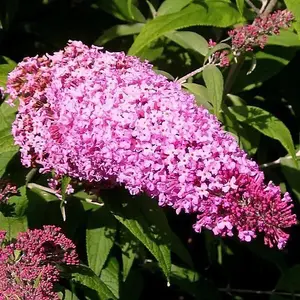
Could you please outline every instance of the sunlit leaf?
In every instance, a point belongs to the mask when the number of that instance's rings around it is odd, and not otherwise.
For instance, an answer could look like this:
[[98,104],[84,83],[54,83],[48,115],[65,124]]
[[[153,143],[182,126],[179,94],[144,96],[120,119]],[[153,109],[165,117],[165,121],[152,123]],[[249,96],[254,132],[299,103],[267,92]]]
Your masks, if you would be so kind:
[[209,98],[213,106],[213,110],[215,115],[218,117],[220,112],[220,110],[222,103],[224,87],[224,83],[223,76],[220,70],[214,65],[209,65],[204,68],[203,73],[203,78],[205,82],[208,92]]
[[116,221],[110,213],[105,207],[100,207],[95,211],[89,212],[86,233],[86,247],[89,267],[94,271],[96,275],[99,275],[107,259],[111,249],[113,247],[116,231]]
[[236,23],[240,20],[241,17],[238,11],[233,8],[229,3],[216,1],[217,2],[210,2],[203,4],[191,4],[179,12],[161,16],[159,16],[153,20],[149,21],[144,27],[129,50],[128,55],[137,55],[141,50],[152,42],[166,33],[177,29],[186,28],[192,26],[208,26],[213,25],[217,27],[227,27]]
[[295,153],[294,144],[290,132],[283,122],[278,119],[268,112],[260,108],[252,106],[236,106],[234,107],[230,107],[230,110],[235,116],[239,121],[244,122],[259,131],[263,134],[269,137],[277,140],[285,147],[289,154],[295,157]]

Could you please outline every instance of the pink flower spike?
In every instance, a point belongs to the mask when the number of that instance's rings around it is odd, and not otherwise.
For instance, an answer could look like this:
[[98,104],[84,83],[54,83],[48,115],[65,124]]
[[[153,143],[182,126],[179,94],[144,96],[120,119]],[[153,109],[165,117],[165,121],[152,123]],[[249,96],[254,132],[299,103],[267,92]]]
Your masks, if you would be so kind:
[[[204,108],[196,105],[195,97],[182,90],[180,83],[168,81],[166,77],[156,74],[149,63],[141,62],[138,58],[119,53],[106,52],[95,46],[89,47],[79,42],[70,41],[64,50],[43,57],[25,58],[8,77],[7,88],[11,100],[20,99],[19,110],[12,130],[16,144],[20,146],[22,161],[25,166],[36,165],[41,167],[40,172],[48,172],[53,170],[58,178],[67,175],[78,181],[83,181],[95,186],[101,186],[105,182],[122,185],[133,195],[143,192],[153,198],[157,198],[160,206],[170,206],[177,211],[197,215],[197,221],[193,228],[198,232],[206,228],[221,236],[231,236],[235,234],[245,241],[255,238],[257,233],[264,234],[265,243],[270,246],[277,245],[280,249],[286,244],[289,235],[285,230],[296,223],[296,217],[292,212],[293,206],[288,193],[282,197],[279,187],[264,183],[264,175],[255,162],[248,158],[245,152],[240,149],[234,137],[222,129],[219,121]],[[279,13],[272,17],[279,24],[291,17],[286,13]],[[232,32],[232,38],[242,39],[244,30]],[[258,25],[254,25],[245,31],[255,34]],[[216,53],[214,59],[220,63],[221,53]],[[241,47],[245,46],[241,40]]]

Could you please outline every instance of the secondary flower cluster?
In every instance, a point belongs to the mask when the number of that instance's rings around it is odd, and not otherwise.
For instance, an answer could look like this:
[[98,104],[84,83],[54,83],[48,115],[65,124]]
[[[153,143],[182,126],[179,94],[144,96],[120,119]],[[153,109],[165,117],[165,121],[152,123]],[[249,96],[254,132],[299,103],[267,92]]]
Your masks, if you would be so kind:
[[232,48],[234,55],[238,55],[243,52],[248,51],[253,51],[253,48],[258,46],[263,49],[267,41],[269,35],[275,34],[279,34],[281,28],[289,28],[294,17],[293,17],[292,13],[287,10],[279,10],[270,15],[256,18],[253,23],[245,26],[235,28],[235,29],[228,32],[228,34],[232,40]]
[[165,77],[154,72],[151,65],[136,58],[120,53],[103,52],[100,48],[94,46],[90,48],[79,42],[72,41],[62,51],[41,57],[25,58],[9,76],[6,90],[10,95],[10,104],[18,97],[20,101],[19,111],[13,126],[13,133],[16,143],[21,147],[22,161],[25,166],[40,165],[42,173],[54,170],[59,177],[65,174],[77,179],[95,183],[106,180],[125,186],[133,196],[143,191],[152,197],[158,198],[159,205],[172,207],[178,212],[194,213],[199,217],[194,227],[196,231],[200,231],[205,227],[222,236],[231,236],[236,232],[241,240],[249,241],[256,236],[257,232],[264,232],[266,244],[283,248],[289,236],[282,230],[296,223],[296,217],[291,213],[292,206],[290,196],[286,193],[282,199],[279,187],[264,183],[264,176],[255,162],[247,158],[246,153],[239,148],[235,139],[228,133],[221,129],[221,123],[203,107],[197,107],[194,96],[183,91],[177,82],[169,82]]
[[[218,51],[214,53],[210,56],[211,61],[209,62],[212,64],[218,65],[221,67],[226,67],[230,65],[230,61],[228,57],[228,53],[230,53],[226,50],[222,51]],[[212,49],[218,44],[211,39],[210,39],[208,43],[209,49]]]
[[44,226],[43,229],[30,230],[19,234],[15,242],[9,243],[5,239],[6,232],[0,230],[0,245],[2,244],[0,251],[0,299],[32,299],[51,300],[60,299],[54,289],[54,285],[59,279],[60,274],[57,265],[62,264],[74,265],[79,263],[74,244],[62,234],[60,228],[53,226]]
[[7,180],[0,179],[0,204],[3,203],[7,203],[8,198],[14,194],[17,194],[17,187],[13,184]]

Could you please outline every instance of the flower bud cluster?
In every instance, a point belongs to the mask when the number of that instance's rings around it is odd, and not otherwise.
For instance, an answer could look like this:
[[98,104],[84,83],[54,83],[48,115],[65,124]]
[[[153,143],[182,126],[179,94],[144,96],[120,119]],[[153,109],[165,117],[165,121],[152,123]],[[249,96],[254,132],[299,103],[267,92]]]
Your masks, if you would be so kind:
[[5,240],[6,231],[0,231],[0,245],[2,244],[0,251],[0,299],[22,299],[27,300],[32,299],[51,300],[60,299],[54,289],[54,284],[58,282],[60,277],[60,273],[57,266],[62,264],[75,265],[79,263],[75,248],[75,246],[72,241],[66,238],[59,228],[54,226],[45,226],[41,229],[30,230],[19,234],[15,242],[9,242]]

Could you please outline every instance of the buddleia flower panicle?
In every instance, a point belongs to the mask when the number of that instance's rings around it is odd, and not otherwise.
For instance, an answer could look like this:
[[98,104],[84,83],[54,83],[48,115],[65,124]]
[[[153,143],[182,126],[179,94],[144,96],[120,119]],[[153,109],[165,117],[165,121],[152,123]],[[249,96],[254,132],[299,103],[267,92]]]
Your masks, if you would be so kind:
[[244,52],[253,51],[253,48],[256,47],[264,48],[267,42],[269,36],[274,34],[277,35],[280,33],[280,29],[286,29],[291,26],[291,24],[294,18],[292,13],[287,10],[280,10],[268,15],[256,18],[253,23],[244,26],[240,26],[228,32],[228,34],[231,38],[232,47],[233,53],[237,56]]
[[0,299],[22,299],[27,300],[31,299],[52,300],[60,299],[55,289],[55,284],[59,281],[60,277],[59,265],[77,265],[79,262],[75,246],[71,240],[70,240],[62,233],[60,228],[48,224],[41,229],[28,230],[18,235],[16,241],[6,241],[6,231],[0,231],[0,239],[2,247],[0,247]]
[[237,235],[241,240],[249,242],[260,232],[264,234],[266,244],[270,246],[276,245],[281,249],[286,243],[289,235],[284,230],[296,223],[296,218],[292,211],[293,206],[289,194],[281,195],[279,187],[271,183],[265,183],[265,179],[256,162],[248,158],[246,153],[240,149],[235,139],[221,128],[220,122],[204,108],[196,105],[194,96],[182,90],[179,82],[170,82],[164,76],[156,74],[148,62],[141,62],[138,58],[126,55],[122,52],[109,52],[95,46],[89,47],[78,41],[71,41],[62,51],[40,57],[25,58],[9,75],[6,92],[10,95],[9,102],[12,103],[18,98],[20,102],[19,110],[12,130],[15,142],[21,149],[22,163],[26,166],[38,165],[42,173],[53,171],[59,176],[67,175],[77,180],[87,181],[94,184],[105,181],[113,182],[123,186],[133,195],[143,192],[158,200],[159,205],[173,207],[177,213],[182,212],[198,216],[194,228],[198,233],[204,228],[212,230],[216,235],[225,236]]

